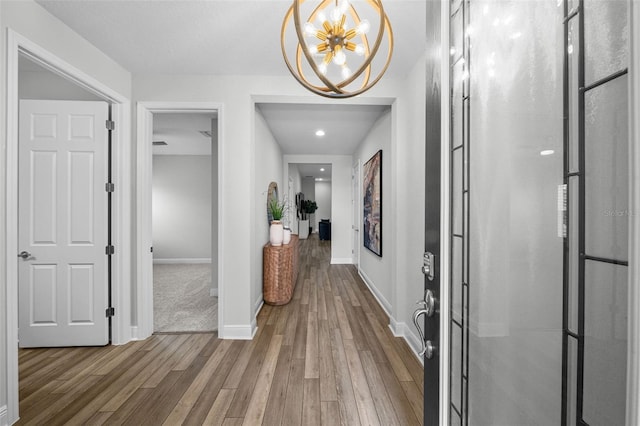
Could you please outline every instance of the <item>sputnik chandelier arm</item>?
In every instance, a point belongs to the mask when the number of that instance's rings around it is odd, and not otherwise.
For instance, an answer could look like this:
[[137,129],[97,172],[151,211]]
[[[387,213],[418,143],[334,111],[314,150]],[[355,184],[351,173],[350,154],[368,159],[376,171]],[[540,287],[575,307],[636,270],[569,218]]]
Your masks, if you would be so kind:
[[[381,0],[367,0],[370,10],[378,16],[378,22],[375,43],[371,45],[367,36],[370,26],[368,19],[362,19],[352,4],[347,0],[321,0],[303,24],[301,16],[301,6],[306,0],[294,0],[284,19],[281,32],[281,46],[284,59],[289,70],[299,83],[315,94],[332,98],[347,98],[363,93],[377,83],[388,68],[393,49],[393,35],[390,23],[384,11]],[[376,63],[377,73],[373,79],[371,77],[374,66],[374,59],[385,39],[385,34],[387,54],[384,64]],[[286,37],[292,17],[297,39],[294,49],[287,42]],[[289,54],[295,49],[295,67],[289,58]],[[360,64],[354,72],[348,66],[354,64]],[[311,74],[315,75],[315,83],[309,80]],[[320,24],[319,29],[313,24],[314,20]],[[355,85],[355,89],[348,88]]]

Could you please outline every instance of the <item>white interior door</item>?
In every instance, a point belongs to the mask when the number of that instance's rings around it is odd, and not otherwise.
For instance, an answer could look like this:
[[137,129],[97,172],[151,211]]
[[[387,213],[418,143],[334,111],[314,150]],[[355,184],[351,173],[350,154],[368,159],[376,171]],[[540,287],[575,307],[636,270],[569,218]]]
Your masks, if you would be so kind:
[[104,186],[107,180],[108,135],[105,123],[108,118],[108,104],[100,102],[22,100],[20,104],[19,145],[19,268],[19,347],[81,346],[104,345],[108,343],[108,321],[105,314],[108,302],[107,265],[107,197]]

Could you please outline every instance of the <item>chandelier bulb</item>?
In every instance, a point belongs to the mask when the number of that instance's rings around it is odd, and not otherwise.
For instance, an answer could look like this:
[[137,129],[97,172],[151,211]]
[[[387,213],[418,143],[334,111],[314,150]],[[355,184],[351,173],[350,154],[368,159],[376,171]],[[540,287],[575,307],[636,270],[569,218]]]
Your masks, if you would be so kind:
[[341,49],[336,51],[333,57],[333,62],[337,65],[341,66],[345,64],[346,62],[346,56],[342,50]]
[[341,71],[342,77],[342,78],[346,80],[347,79],[350,77],[351,77],[351,71],[346,65],[342,67],[342,73]]
[[309,52],[313,55],[317,54],[318,52],[318,47],[316,45],[313,45],[309,46]]
[[341,18],[343,15],[339,8],[335,8],[331,13],[332,22],[337,24],[340,22]]
[[309,36],[316,36],[316,35],[318,31],[316,27],[310,22],[306,22],[304,26],[304,30],[306,35]]
[[358,25],[356,29],[356,32],[358,35],[367,34],[370,29],[370,24],[368,20],[364,19]]
[[327,64],[324,62],[323,62],[319,64],[318,68],[319,72],[323,75],[326,75],[327,71]]
[[365,49],[363,44],[357,44],[355,48],[355,53],[359,56],[363,56],[365,53]]

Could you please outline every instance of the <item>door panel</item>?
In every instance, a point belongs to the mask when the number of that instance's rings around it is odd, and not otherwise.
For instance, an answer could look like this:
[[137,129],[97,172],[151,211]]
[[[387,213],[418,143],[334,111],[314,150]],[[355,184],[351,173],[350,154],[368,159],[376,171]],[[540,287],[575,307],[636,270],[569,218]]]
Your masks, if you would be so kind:
[[108,323],[105,312],[108,305],[107,270],[107,198],[104,185],[107,181],[107,150],[108,136],[105,124],[108,117],[108,105],[103,102],[48,101],[22,100],[20,105],[19,176],[19,250],[29,254],[19,259],[19,347],[104,345],[108,343]]
[[[432,357],[426,352],[424,360],[424,425],[438,425],[440,421],[440,311],[443,307],[439,306],[440,294],[440,268],[441,250],[440,252],[441,214],[441,148],[441,69],[442,63],[439,55],[427,54],[426,71],[426,92],[425,143],[425,251],[434,255],[431,267],[434,275],[431,280],[426,273],[424,279],[425,299],[427,299],[427,292],[431,292],[434,298],[435,308],[432,316],[424,315],[424,339],[433,345]],[[436,52],[440,50],[441,36],[441,2],[426,2],[427,52]]]

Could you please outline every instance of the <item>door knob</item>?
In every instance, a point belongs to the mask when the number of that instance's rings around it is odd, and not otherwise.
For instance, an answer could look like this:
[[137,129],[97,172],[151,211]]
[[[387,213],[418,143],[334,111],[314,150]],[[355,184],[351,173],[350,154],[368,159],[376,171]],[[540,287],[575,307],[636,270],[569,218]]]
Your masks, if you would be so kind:
[[423,350],[419,355],[424,356],[428,359],[432,359],[434,355],[436,350],[435,346],[431,340],[427,340],[424,345],[424,349]]
[[18,255],[18,257],[20,257],[25,260],[31,257],[31,253],[30,253],[27,251],[21,251]]

